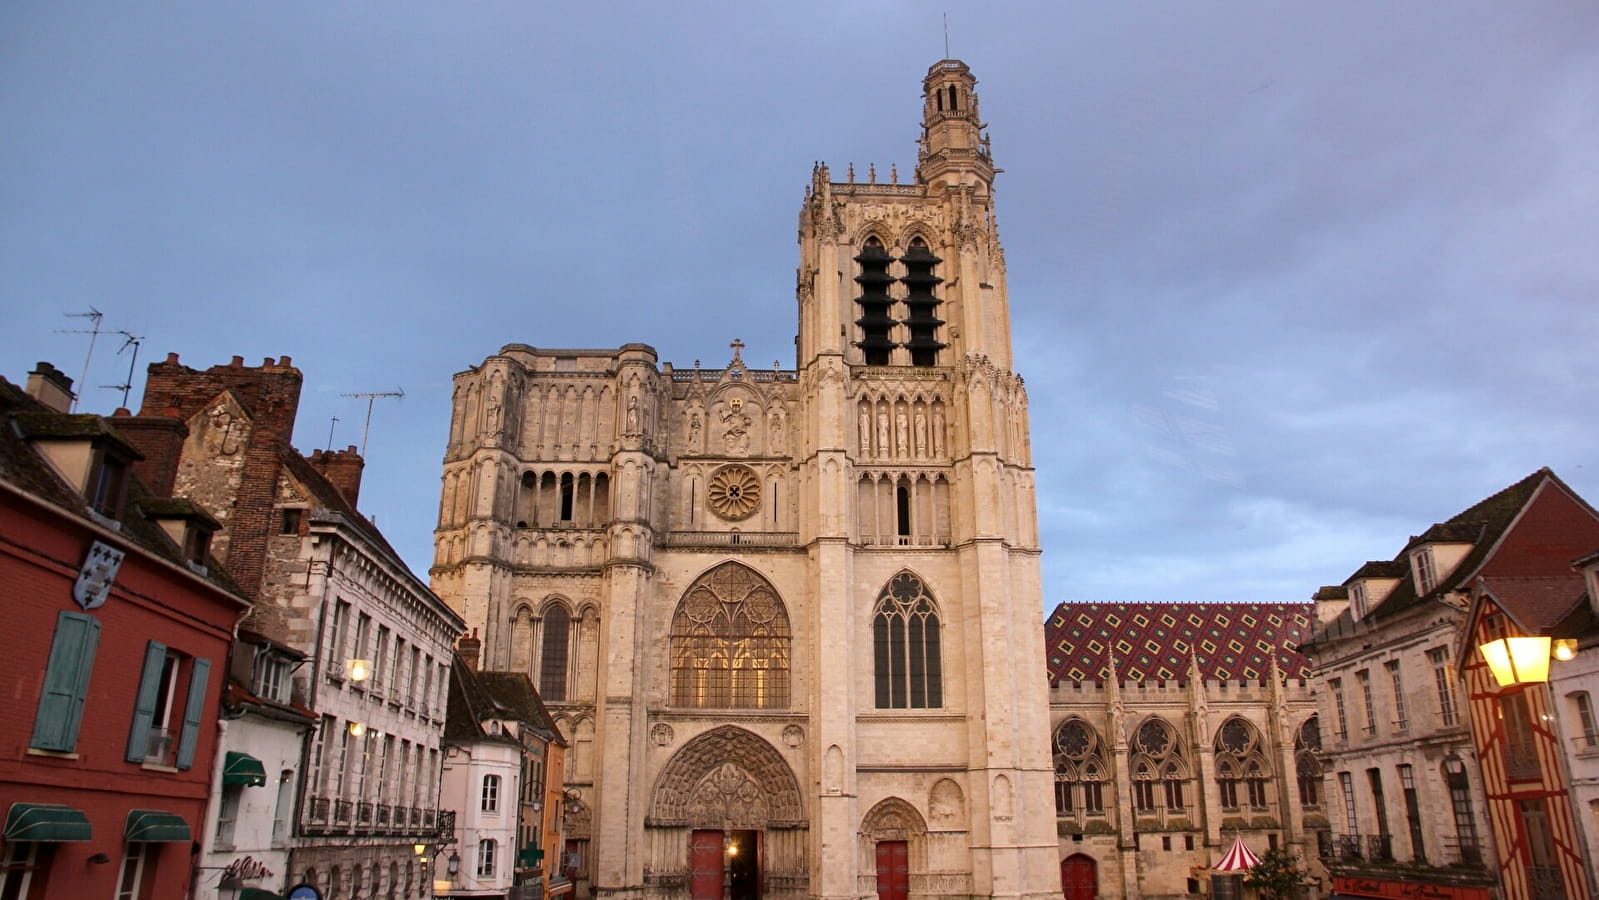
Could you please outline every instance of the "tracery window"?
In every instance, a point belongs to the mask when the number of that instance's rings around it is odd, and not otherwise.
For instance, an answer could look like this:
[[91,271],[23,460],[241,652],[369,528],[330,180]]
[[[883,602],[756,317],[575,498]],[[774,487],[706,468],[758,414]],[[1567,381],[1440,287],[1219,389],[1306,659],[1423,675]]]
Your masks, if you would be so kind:
[[1103,789],[1106,775],[1103,749],[1096,731],[1084,719],[1073,717],[1062,723],[1056,730],[1053,743],[1053,753],[1055,772],[1055,797],[1058,817],[1073,818],[1080,813],[1099,815],[1104,813]]
[[1320,760],[1321,742],[1318,716],[1310,716],[1295,734],[1295,761],[1300,803],[1307,808],[1319,806],[1324,770]]
[[1156,716],[1145,719],[1134,734],[1132,768],[1135,811],[1153,814],[1163,810],[1168,814],[1179,814],[1186,811],[1185,784],[1190,778],[1188,765],[1178,733],[1166,719]]
[[875,699],[877,708],[938,708],[942,706],[941,641],[939,616],[933,600],[920,578],[909,572],[901,572],[892,578],[879,596],[873,622]]
[[1260,731],[1246,719],[1235,716],[1226,720],[1218,730],[1214,742],[1218,784],[1222,808],[1235,811],[1241,807],[1241,797],[1253,810],[1266,808],[1266,783],[1270,771]]
[[704,574],[688,589],[674,614],[670,639],[672,666],[672,705],[677,707],[758,709],[785,708],[789,705],[791,633],[785,607],[771,584],[753,570],[737,562],[726,562]]

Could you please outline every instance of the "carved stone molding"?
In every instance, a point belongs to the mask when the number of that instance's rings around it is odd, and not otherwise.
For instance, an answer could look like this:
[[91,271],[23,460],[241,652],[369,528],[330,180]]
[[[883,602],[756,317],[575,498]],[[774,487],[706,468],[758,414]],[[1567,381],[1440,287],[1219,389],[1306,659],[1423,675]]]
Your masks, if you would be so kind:
[[804,827],[804,816],[798,781],[777,750],[752,732],[731,725],[717,728],[688,742],[666,765],[657,780],[650,808],[650,823],[670,827],[739,828]]
[[740,464],[731,464],[720,467],[710,475],[707,487],[707,499],[712,509],[718,516],[731,521],[738,521],[749,517],[759,508],[761,499],[761,487],[759,478],[750,467]]

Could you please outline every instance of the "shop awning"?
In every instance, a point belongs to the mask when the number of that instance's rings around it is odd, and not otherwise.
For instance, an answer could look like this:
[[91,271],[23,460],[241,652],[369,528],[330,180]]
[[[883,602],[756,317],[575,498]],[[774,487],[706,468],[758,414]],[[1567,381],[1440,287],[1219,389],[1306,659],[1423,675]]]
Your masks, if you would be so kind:
[[239,895],[239,900],[283,900],[283,895],[264,889],[252,887],[244,887]]
[[6,840],[31,841],[72,842],[90,841],[91,837],[91,828],[85,813],[80,810],[62,805],[16,802],[11,805],[6,818],[4,836]]
[[230,751],[225,754],[222,781],[223,786],[239,785],[244,786],[264,786],[266,782],[265,770],[261,761],[245,753]]
[[158,810],[135,810],[130,811],[127,818],[124,839],[131,842],[137,841],[148,842],[188,842],[192,839],[189,827],[182,817],[170,812]]

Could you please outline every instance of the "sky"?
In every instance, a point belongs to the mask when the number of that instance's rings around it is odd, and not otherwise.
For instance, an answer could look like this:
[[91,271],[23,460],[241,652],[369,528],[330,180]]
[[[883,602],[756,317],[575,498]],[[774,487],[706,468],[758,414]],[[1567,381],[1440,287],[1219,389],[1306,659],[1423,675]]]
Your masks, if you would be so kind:
[[[750,366],[794,365],[796,221],[813,163],[914,169],[922,75],[947,52],[972,66],[997,165],[996,206],[1008,267],[1016,365],[1028,387],[1047,611],[1059,602],[1296,602],[1401,549],[1406,539],[1544,465],[1599,502],[1599,416],[1599,6],[1585,0],[1426,3],[1096,2],[529,3],[525,2],[16,2],[0,4],[0,375],[20,384],[37,361],[50,360],[84,387],[80,411],[108,413],[120,403],[132,356],[119,331],[140,337],[130,404],[137,407],[145,365],[174,352],[194,368],[289,355],[306,376],[294,443],[303,451],[361,443],[367,402],[344,394],[404,391],[374,402],[360,504],[422,578],[430,566],[452,377],[513,341],[545,348],[651,343],[673,365],[724,366],[736,337]],[[87,356],[91,308],[107,330]]]

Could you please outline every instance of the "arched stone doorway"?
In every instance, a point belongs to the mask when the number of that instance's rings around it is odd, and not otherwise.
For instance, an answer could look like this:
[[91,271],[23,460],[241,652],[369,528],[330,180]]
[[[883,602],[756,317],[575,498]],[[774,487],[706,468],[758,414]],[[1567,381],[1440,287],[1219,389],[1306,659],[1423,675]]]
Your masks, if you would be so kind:
[[[908,802],[898,797],[891,797],[877,803],[863,818],[860,831],[860,858],[869,871],[863,871],[858,879],[858,889],[863,896],[875,896],[880,900],[909,900],[912,894],[913,875],[922,876],[927,870],[927,827],[922,815]],[[918,883],[918,894],[926,889]]]
[[1062,860],[1060,865],[1062,889],[1064,900],[1095,900],[1098,894],[1097,879],[1097,864],[1093,858],[1084,854],[1075,854]]
[[648,855],[645,868],[646,889],[652,897],[692,898],[696,900],[796,900],[808,892],[808,872],[805,860],[807,824],[797,778],[773,745],[748,730],[729,725],[716,728],[686,743],[668,762],[657,778],[646,822]]

